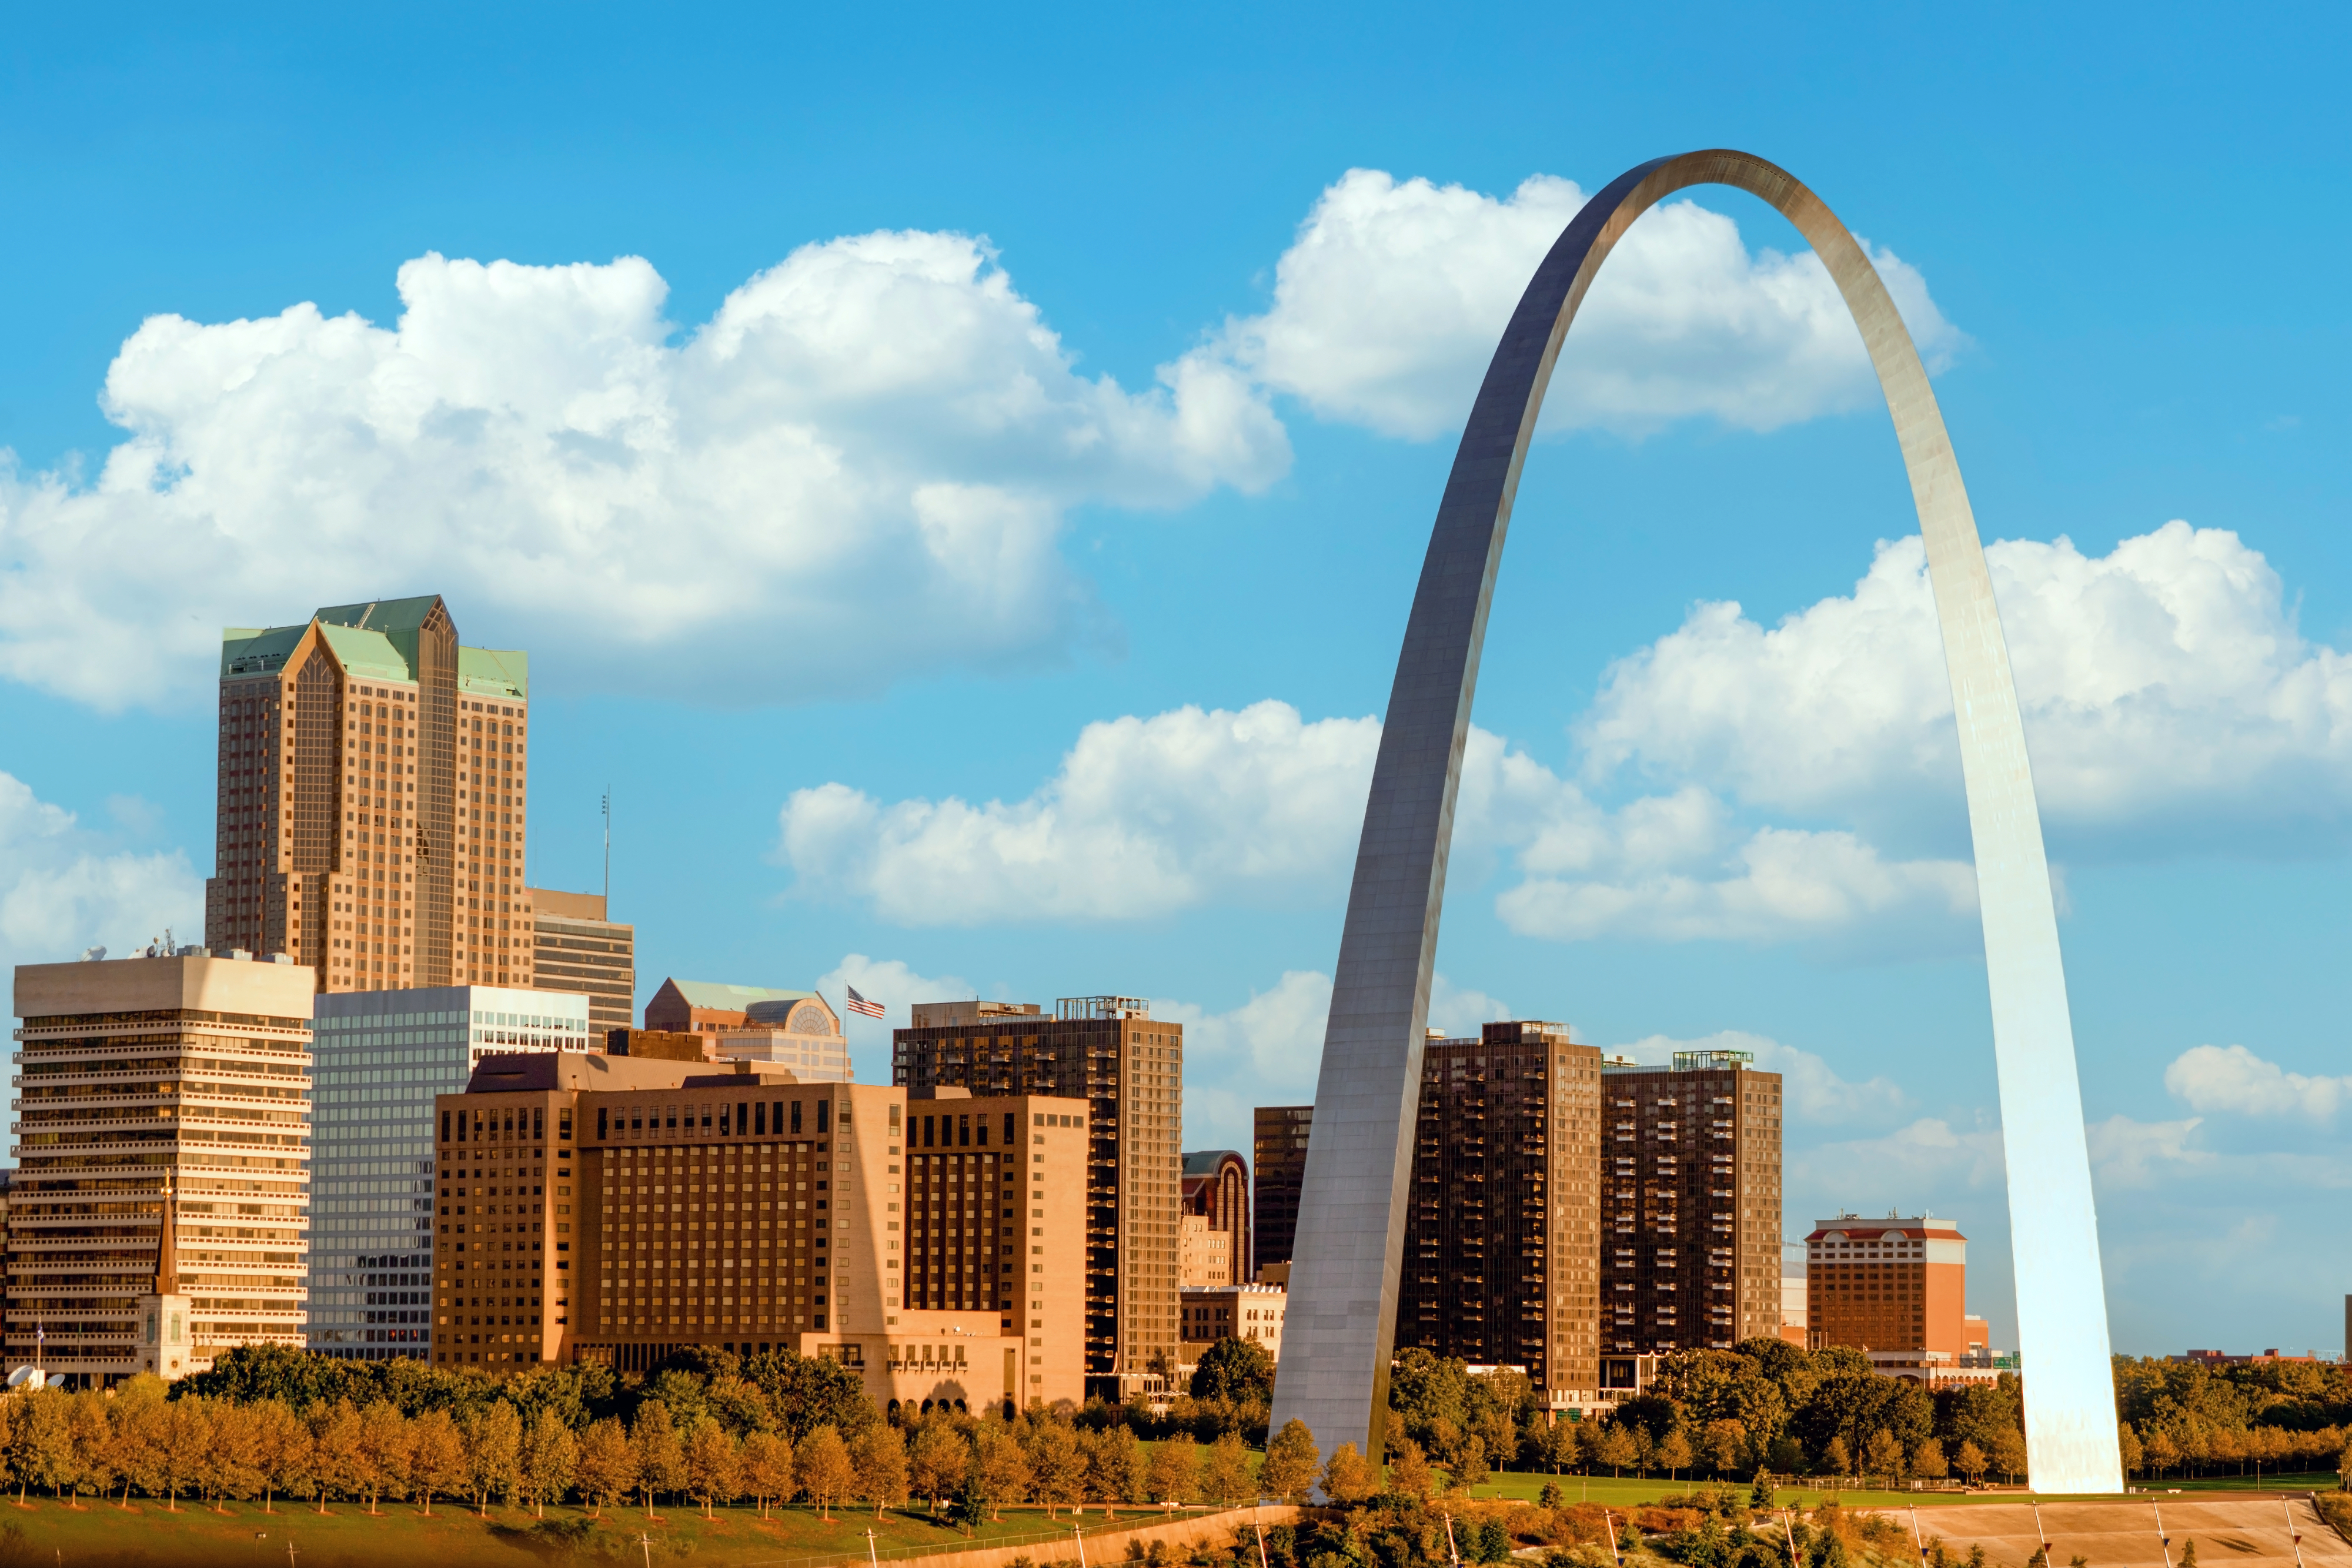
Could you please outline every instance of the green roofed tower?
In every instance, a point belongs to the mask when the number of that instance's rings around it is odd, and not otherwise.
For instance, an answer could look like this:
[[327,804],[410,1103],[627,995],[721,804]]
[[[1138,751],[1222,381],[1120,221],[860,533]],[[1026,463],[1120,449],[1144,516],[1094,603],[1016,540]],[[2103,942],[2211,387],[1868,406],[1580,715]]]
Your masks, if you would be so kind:
[[532,985],[532,948],[524,886],[529,678],[527,653],[465,647],[442,598],[423,596],[320,608],[305,624],[225,631],[221,667],[217,866],[206,887],[206,946],[216,952],[285,953],[317,974],[320,991],[360,991],[467,984]]

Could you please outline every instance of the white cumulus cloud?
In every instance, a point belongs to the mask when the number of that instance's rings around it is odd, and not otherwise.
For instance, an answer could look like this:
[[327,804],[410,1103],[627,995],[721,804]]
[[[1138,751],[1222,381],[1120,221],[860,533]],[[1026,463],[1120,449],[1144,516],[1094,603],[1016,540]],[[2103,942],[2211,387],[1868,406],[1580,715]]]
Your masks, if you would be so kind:
[[2167,1067],[2163,1080],[2169,1092],[2197,1111],[2259,1116],[2296,1116],[2324,1123],[2352,1102],[2352,1076],[2309,1075],[2286,1070],[2238,1044],[2220,1048],[2208,1044],[2188,1050]]
[[1794,1126],[1800,1118],[1805,1126],[1886,1121],[1908,1109],[1912,1098],[1883,1074],[1860,1082],[1843,1078],[1822,1057],[1765,1036],[1740,1030],[1726,1030],[1697,1039],[1679,1040],[1657,1034],[1611,1050],[1647,1064],[1667,1065],[1677,1051],[1737,1051],[1752,1054],[1756,1070],[1782,1074],[1784,1097]]
[[[2321,822],[2340,826],[2352,774],[2352,659],[2299,636],[2276,571],[2234,533],[2175,521],[2092,558],[2068,541],[1998,540],[1987,553],[2013,661],[2041,803],[2052,823],[2084,833],[2157,835],[2171,845]],[[1631,767],[1645,777],[1699,779],[1750,806],[1894,824],[1958,807],[1959,779],[1951,703],[1919,539],[1885,543],[1852,594],[1824,600],[1766,630],[1727,601],[1699,605],[1681,628],[1613,666],[1580,729],[1592,776]]]
[[[1357,168],[1324,191],[1276,267],[1273,302],[1265,313],[1227,323],[1224,350],[1265,384],[1297,396],[1320,415],[1418,440],[1458,430],[1504,327],[1537,266],[1586,198],[1575,183],[1545,175],[1528,179],[1507,198]],[[1602,268],[1580,312],[1547,396],[1544,425],[1641,434],[1682,418],[1705,415],[1760,431],[1866,404],[1878,395],[1862,340],[1824,267],[1811,253],[1749,252],[1734,220],[1682,200],[1659,205],[1636,222]],[[1931,366],[1939,365],[1963,340],[1937,309],[1918,271],[1882,249],[1872,256]]]
[[179,943],[203,940],[202,881],[179,852],[142,853],[113,849],[102,835],[83,828],[73,813],[38,799],[28,786],[9,774],[0,772],[0,966],[72,959],[89,946],[106,946],[117,958],[171,930]]
[[[908,925],[971,925],[1006,921],[1150,918],[1210,902],[1326,902],[1343,889],[1358,839],[1380,727],[1371,718],[1307,721],[1291,706],[1269,699],[1238,711],[1186,709],[1088,725],[1054,778],[1017,802],[914,799],[887,803],[837,781],[795,792],[780,810],[781,848],[803,891],[863,898],[885,917]],[[1465,751],[1454,852],[1510,855],[1525,879],[1500,897],[1499,913],[1516,930],[1569,941],[1609,936],[1770,941],[1904,915],[1948,922],[1974,909],[1973,873],[1958,862],[1887,862],[1847,834],[1736,828],[1715,798],[1693,789],[1605,810],[1570,782],[1489,732],[1474,728]]]
[[104,707],[190,698],[210,676],[219,627],[298,620],[319,603],[441,591],[469,638],[560,658],[581,684],[759,702],[872,690],[906,673],[949,665],[994,669],[1057,656],[1089,631],[1092,596],[1057,553],[1064,516],[1078,505],[1179,507],[1220,484],[1257,490],[1286,471],[1287,438],[1259,392],[1229,362],[1204,349],[1159,369],[1158,385],[1138,392],[1087,375],[979,238],[899,231],[810,244],[741,286],[684,338],[664,314],[666,284],[644,258],[550,267],[420,256],[399,268],[402,315],[389,327],[297,304],[268,319],[212,323],[154,316],[125,343],[107,375],[103,407],[128,433],[89,485],[0,462],[0,674]]

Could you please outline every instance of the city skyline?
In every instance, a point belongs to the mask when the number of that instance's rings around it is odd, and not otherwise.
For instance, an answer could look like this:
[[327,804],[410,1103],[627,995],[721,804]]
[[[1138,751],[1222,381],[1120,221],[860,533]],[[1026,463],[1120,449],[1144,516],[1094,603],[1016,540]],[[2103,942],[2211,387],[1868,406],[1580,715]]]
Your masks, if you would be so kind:
[[[6,258],[11,361],[0,401],[0,959],[17,964],[201,930],[215,828],[219,633],[387,596],[444,594],[468,642],[531,650],[531,885],[601,893],[605,794],[614,800],[611,919],[634,927],[635,1004],[668,975],[879,998],[892,1016],[844,1019],[858,1082],[888,1081],[887,1040],[915,1001],[1131,992],[1186,1032],[1186,1148],[1251,1147],[1250,1110],[1307,1101],[1402,599],[1485,353],[1542,245],[1614,171],[1676,146],[1749,145],[1797,170],[1861,233],[1917,339],[1969,471],[2049,827],[2116,1348],[2336,1343],[2352,1245],[2334,1240],[2352,1080],[2340,1040],[2352,604],[2336,355],[2343,172],[2311,70],[2336,28],[2174,17],[2117,43],[2098,16],[1998,17],[1963,51],[1894,15],[1840,30],[1536,16],[1433,70],[1402,14],[1350,34],[1234,18],[1242,57],[1145,18],[1099,19],[1025,46],[953,18],[888,65],[892,110],[872,112],[878,66],[850,39],[749,29],[717,74],[691,38],[568,32],[575,83],[626,57],[646,112],[615,118],[549,84],[482,74],[531,40],[510,17],[466,18],[478,50],[409,61],[446,116],[365,75],[416,43],[178,17],[136,57],[73,17],[37,18],[27,44],[60,64],[2,110],[23,194],[53,232]],[[1607,1054],[1746,1050],[1788,1084],[1784,1228],[1843,1208],[1959,1214],[1996,1340],[2015,1345],[2003,1180],[1967,843],[1920,553],[1864,361],[1796,233],[1745,197],[1700,195],[1643,218],[1591,299],[1591,374],[1559,385],[1526,485],[1469,746],[1432,1021],[1461,1037],[1503,1017],[1558,1019]],[[2235,231],[2179,224],[2187,179],[2243,170]],[[1561,96],[1543,60],[1670,61]],[[1040,52],[1066,95],[990,95],[974,83],[1037,75]],[[784,111],[762,66],[784,57],[808,120]],[[1847,105],[1757,83],[1848,79]]]

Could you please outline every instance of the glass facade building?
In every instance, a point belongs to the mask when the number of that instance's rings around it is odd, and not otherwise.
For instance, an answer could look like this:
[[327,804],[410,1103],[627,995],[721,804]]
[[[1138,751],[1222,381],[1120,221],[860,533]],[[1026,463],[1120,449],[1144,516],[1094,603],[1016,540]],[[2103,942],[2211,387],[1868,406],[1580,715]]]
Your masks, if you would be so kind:
[[314,1027],[316,1081],[311,1151],[312,1217],[307,1344],[313,1350],[351,1359],[430,1358],[430,1281],[435,1177],[433,1114],[436,1095],[464,1092],[475,1063],[483,1054],[590,1050],[592,1035],[586,995],[479,986],[320,994]]

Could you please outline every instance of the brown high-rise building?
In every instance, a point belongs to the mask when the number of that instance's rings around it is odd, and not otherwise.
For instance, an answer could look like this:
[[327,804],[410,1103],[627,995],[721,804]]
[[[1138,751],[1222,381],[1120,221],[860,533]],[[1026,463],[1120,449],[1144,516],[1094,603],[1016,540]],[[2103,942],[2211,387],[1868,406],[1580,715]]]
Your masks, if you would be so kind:
[[1634,1354],[1730,1346],[1746,1339],[1777,1337],[1780,1322],[1781,1083],[1780,1074],[1752,1071],[1747,1051],[1676,1051],[1668,1069],[1617,1061],[1604,1064],[1601,1083],[1603,1354]]
[[591,1030],[599,1034],[628,1027],[634,1016],[634,925],[609,922],[605,896],[530,888],[526,893],[535,948],[531,969],[536,988],[578,992],[588,996]]
[[1048,1095],[1086,1101],[1089,1107],[1086,1391],[1116,1400],[1169,1386],[1181,1355],[1179,1284],[1181,1079],[1183,1038],[1181,1025],[1151,1019],[1145,1002],[1130,997],[1064,998],[1050,1019],[1036,1005],[969,1001],[914,1005],[911,1027],[894,1031],[893,1082],[919,1095],[960,1087],[976,1096]]
[[1395,1342],[1478,1364],[1521,1366],[1549,1406],[1580,1409],[1599,1401],[1601,1052],[1570,1041],[1568,1026],[1524,1020],[1486,1024],[1478,1039],[1432,1039],[1424,1045],[1412,1194],[1408,1215]]
[[220,676],[217,873],[206,883],[206,946],[215,952],[285,953],[315,974],[320,991],[358,991],[469,984],[531,986],[534,965],[524,871],[529,662],[523,653],[464,647],[443,601],[427,596],[320,609],[306,624],[226,632]]
[[1254,1115],[1254,1275],[1261,1278],[1269,1267],[1286,1268],[1291,1260],[1313,1109],[1311,1105],[1256,1107]]
[[1248,1165],[1236,1150],[1187,1153],[1182,1156],[1180,1281],[1183,1288],[1247,1284],[1252,1277]]

